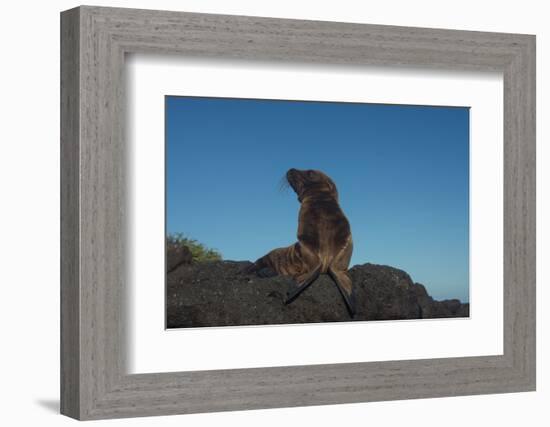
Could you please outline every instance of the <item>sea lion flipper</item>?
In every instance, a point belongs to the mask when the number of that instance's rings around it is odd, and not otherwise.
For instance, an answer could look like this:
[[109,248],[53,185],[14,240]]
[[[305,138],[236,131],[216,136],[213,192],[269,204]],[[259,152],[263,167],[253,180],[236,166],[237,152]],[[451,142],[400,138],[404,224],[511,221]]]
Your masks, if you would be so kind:
[[265,278],[274,277],[278,275],[277,271],[276,271],[270,267],[265,267],[256,271],[257,276],[261,278]]
[[[248,265],[243,268],[242,271],[245,274],[251,274],[255,273],[261,277],[272,277],[267,274],[267,269],[271,268],[266,257],[268,256],[263,256],[255,261],[255,262]],[[276,276],[276,271],[275,274]]]
[[348,275],[345,271],[339,271],[332,268],[332,265],[328,270],[329,275],[335,283],[343,298],[350,317],[354,317],[356,312],[355,303],[355,299],[353,295],[353,286],[351,280]]
[[284,304],[287,305],[294,301],[302,292],[306,289],[319,277],[321,270],[321,265],[319,264],[306,278],[305,280],[298,284],[298,287],[290,294]]

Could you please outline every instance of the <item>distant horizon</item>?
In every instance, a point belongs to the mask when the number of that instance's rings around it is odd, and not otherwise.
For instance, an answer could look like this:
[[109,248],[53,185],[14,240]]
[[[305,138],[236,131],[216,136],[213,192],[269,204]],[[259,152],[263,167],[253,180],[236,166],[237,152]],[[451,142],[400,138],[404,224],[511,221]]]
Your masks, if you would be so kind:
[[299,204],[292,190],[280,191],[278,187],[288,168],[323,170],[334,180],[340,195],[340,203],[351,224],[355,250],[349,268],[367,263],[392,266],[408,273],[414,282],[423,284],[434,299],[457,299],[469,303],[469,108],[356,103],[166,96],[166,229],[168,234],[180,233],[220,252],[224,260],[253,261],[276,247],[287,246],[295,242]]

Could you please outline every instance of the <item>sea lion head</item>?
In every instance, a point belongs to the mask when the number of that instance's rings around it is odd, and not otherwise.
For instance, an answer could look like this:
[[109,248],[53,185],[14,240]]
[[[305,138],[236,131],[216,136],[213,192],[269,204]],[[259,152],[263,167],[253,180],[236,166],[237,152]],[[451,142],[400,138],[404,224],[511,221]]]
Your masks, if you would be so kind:
[[301,202],[307,197],[319,197],[330,198],[338,200],[338,193],[334,182],[324,173],[318,170],[299,170],[292,168],[287,171],[286,178],[289,184],[298,196],[298,200]]

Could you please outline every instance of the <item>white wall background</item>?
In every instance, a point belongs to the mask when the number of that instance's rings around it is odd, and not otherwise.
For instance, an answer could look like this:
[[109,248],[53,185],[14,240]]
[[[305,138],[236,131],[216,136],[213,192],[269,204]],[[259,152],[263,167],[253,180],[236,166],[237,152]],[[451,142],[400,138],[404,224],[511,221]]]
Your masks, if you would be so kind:
[[[59,350],[59,11],[76,6],[78,1],[9,2],[3,3],[1,24],[2,56],[0,87],[0,198],[0,257],[2,269],[0,277],[1,373],[0,378],[1,424],[12,426],[23,425],[62,426],[74,422],[58,414]],[[94,1],[98,5],[340,21],[537,34],[538,114],[538,275],[538,392],[446,398],[286,409],[280,409],[108,421],[110,425],[131,426],[160,425],[224,425],[240,427],[262,425],[358,425],[459,426],[489,423],[500,427],[522,425],[545,426],[550,424],[550,372],[547,364],[550,335],[545,324],[549,319],[549,291],[543,287],[549,281],[550,272],[545,261],[550,256],[548,223],[543,220],[549,217],[550,149],[548,145],[549,126],[543,119],[550,116],[548,80],[550,73],[550,30],[544,1],[479,1],[465,0],[451,2],[420,0],[378,2],[301,0],[197,0],[117,1]]]

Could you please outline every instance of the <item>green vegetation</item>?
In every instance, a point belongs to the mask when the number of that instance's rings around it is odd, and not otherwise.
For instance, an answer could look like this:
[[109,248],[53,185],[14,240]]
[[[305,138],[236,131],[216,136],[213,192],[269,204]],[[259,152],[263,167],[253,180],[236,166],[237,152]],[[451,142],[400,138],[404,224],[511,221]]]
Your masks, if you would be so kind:
[[222,256],[221,253],[214,249],[209,248],[203,244],[194,239],[188,238],[182,233],[173,233],[168,235],[167,240],[167,245],[180,246],[186,246],[190,250],[192,255],[193,261],[199,262],[206,261],[215,261],[222,260]]

